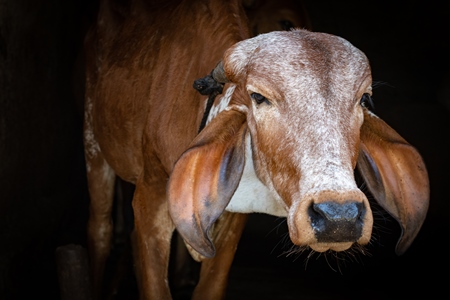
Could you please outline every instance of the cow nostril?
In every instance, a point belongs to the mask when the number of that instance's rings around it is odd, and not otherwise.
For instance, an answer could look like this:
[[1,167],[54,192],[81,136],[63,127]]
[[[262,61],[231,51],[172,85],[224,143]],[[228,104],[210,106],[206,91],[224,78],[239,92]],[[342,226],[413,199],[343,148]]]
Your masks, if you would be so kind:
[[363,221],[363,217],[365,213],[365,209],[363,203],[356,202],[352,201],[341,204],[330,201],[311,205],[308,210],[308,213],[315,235],[319,242],[341,242],[356,241],[361,235],[364,222]]

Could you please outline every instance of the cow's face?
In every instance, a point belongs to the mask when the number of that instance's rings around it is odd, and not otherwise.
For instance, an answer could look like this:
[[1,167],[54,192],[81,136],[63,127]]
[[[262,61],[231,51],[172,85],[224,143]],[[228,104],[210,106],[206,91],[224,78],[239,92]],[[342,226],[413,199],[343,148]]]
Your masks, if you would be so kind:
[[[371,92],[371,75],[368,61],[363,53],[341,38],[326,34],[298,30],[287,32],[273,32],[240,42],[228,50],[215,73],[233,84],[228,95],[227,105],[198,136],[176,164],[169,185],[169,198],[172,216],[179,231],[191,246],[205,256],[212,256],[215,250],[206,232],[226,207],[238,187],[245,165],[246,137],[250,136],[252,162],[256,175],[271,195],[286,211],[291,239],[294,244],[309,247],[320,252],[331,250],[340,251],[348,249],[355,243],[363,245],[369,243],[373,222],[372,213],[366,196],[359,190],[354,178],[354,170],[358,163],[369,188],[379,203],[400,222],[405,233],[397,251],[403,252],[413,240],[423,221],[428,205],[428,180],[424,164],[417,151],[381,120],[367,110]],[[402,173],[407,170],[410,180],[406,182]]]
[[370,239],[373,220],[367,198],[357,187],[354,176],[360,141],[360,128],[364,119],[364,99],[371,95],[371,76],[368,62],[364,54],[345,41],[334,36],[284,33],[280,32],[269,38],[263,36],[242,42],[228,52],[225,61],[225,70],[231,73],[228,77],[238,85],[235,94],[237,106],[244,97],[248,129],[251,135],[254,165],[258,176],[265,185],[283,201],[288,214],[288,221],[291,240],[298,245],[307,245],[316,251],[335,250],[345,250],[355,242],[366,244]]

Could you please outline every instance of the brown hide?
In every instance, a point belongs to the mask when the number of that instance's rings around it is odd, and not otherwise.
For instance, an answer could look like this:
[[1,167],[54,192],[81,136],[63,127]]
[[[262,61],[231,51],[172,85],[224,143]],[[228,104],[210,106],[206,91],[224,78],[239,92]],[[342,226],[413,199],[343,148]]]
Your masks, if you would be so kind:
[[[141,151],[143,138],[148,150],[163,159],[162,164],[166,172],[170,172],[175,161],[195,136],[203,113],[203,96],[199,95],[192,87],[194,80],[209,72],[219,59],[223,51],[235,42],[248,36],[245,16],[240,12],[238,3],[231,2],[226,5],[210,3],[182,1],[172,8],[167,4],[157,8],[141,1],[133,1],[130,14],[134,16],[122,19],[115,10],[103,5],[100,12],[100,22],[88,40],[88,47],[96,47],[96,52],[90,50],[86,52],[93,57],[87,64],[92,69],[88,71],[87,85],[88,91],[87,103],[95,96],[92,111],[95,116],[94,132],[100,146],[104,151],[108,161],[121,178],[134,183],[141,172],[145,161]],[[177,23],[166,23],[166,19],[177,20]],[[183,11],[199,11],[195,14],[187,14]],[[114,110],[104,110],[108,106],[114,106]],[[226,26],[227,30],[218,30]],[[224,49],[218,51],[210,49]]]
[[[166,278],[170,246],[169,242],[174,228],[168,212],[165,191],[166,182],[175,162],[192,141],[197,133],[204,110],[206,97],[199,94],[192,86],[194,80],[210,72],[220,59],[226,49],[238,41],[249,37],[246,15],[239,1],[170,1],[165,2],[136,0],[127,2],[117,1],[101,1],[97,21],[86,37],[85,46],[87,79],[86,84],[85,119],[85,149],[88,182],[91,201],[88,231],[92,276],[95,297],[100,297],[103,272],[110,246],[112,233],[111,214],[115,175],[136,185],[133,201],[135,223],[133,237],[134,256],[141,298],[165,299],[171,297]],[[226,282],[226,273],[231,264],[231,260],[220,268],[210,265],[222,280],[217,281],[217,287],[207,287],[217,292],[223,290]],[[234,221],[225,226],[234,226],[245,219],[233,216]],[[237,242],[240,234],[236,234],[230,245]]]

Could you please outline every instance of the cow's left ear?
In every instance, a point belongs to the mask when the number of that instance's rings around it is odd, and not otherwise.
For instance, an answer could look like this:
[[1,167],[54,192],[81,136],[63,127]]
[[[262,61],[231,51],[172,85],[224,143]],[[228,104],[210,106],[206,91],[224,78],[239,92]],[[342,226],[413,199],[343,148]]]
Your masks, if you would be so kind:
[[202,255],[208,258],[215,256],[215,248],[208,234],[209,229],[223,212],[238,186],[243,172],[245,161],[245,149],[246,117],[243,113],[235,110],[231,110],[222,112],[207,125],[194,140],[188,150],[184,152],[175,165],[168,184],[168,197],[170,213],[177,229],[186,242],[194,249]]
[[430,193],[428,175],[424,161],[418,151],[382,120],[372,113],[365,111],[364,116],[364,122],[361,128],[361,146],[357,166],[370,191],[378,203],[392,216],[400,223],[402,234],[396,246],[396,253],[399,255],[404,253],[416,237],[425,219],[428,210]]

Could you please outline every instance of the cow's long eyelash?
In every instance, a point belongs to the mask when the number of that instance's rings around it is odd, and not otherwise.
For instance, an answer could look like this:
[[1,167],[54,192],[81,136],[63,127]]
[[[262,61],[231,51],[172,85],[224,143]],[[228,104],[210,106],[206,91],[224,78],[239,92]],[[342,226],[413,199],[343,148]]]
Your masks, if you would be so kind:
[[267,98],[262,95],[258,93],[251,93],[250,95],[252,99],[254,99],[257,104],[262,104],[264,101],[266,104],[270,104],[270,102]]
[[372,99],[370,95],[371,94],[365,93],[362,97],[360,101],[360,105],[363,107],[367,108],[370,111],[374,111],[374,104]]

